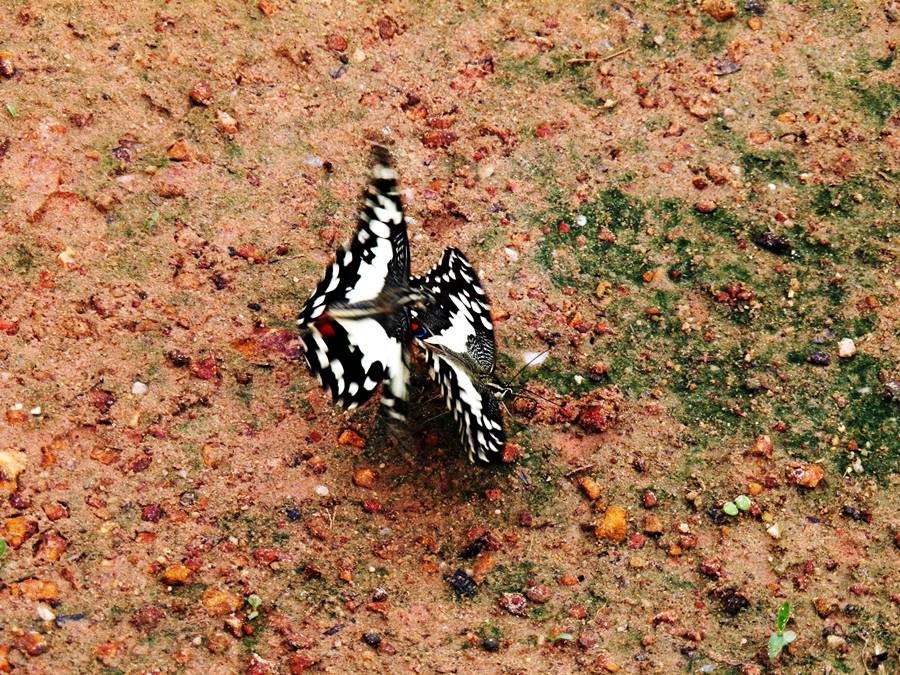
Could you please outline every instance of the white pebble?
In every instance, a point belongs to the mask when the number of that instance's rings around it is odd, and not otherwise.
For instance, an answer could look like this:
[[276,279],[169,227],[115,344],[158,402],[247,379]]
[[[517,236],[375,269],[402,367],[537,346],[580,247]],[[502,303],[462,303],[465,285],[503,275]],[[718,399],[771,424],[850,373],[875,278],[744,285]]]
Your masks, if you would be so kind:
[[769,527],[766,531],[773,539],[780,539],[782,533],[781,528],[779,524],[775,523]]
[[579,385],[583,383],[585,381],[584,380],[583,376],[579,375],[575,375],[574,378],[575,383]]
[[851,358],[857,351],[855,343],[851,338],[843,338],[838,343],[838,354],[840,358]]
[[29,411],[32,416],[39,416],[42,414],[42,410],[41,406],[35,406]]
[[37,604],[36,610],[38,617],[43,621],[53,621],[56,617],[55,613],[47,606],[43,604]]
[[17,403],[13,405],[11,409],[17,411],[22,410],[25,406],[21,403]]
[[139,381],[135,381],[132,386],[131,391],[132,394],[140,396],[145,395],[148,391],[148,386],[144,383]]
[[580,227],[586,225],[587,223],[587,218],[583,214],[579,214],[576,218],[575,221],[576,225]]
[[319,485],[314,488],[315,495],[316,494],[323,497],[328,496],[330,492],[329,488],[323,485]]
[[524,364],[525,364],[531,367],[535,367],[540,365],[545,361],[549,354],[548,351],[541,352],[525,351],[522,356]]
[[512,261],[517,261],[519,257],[519,252],[514,249],[510,247],[504,248],[504,252],[508,258]]

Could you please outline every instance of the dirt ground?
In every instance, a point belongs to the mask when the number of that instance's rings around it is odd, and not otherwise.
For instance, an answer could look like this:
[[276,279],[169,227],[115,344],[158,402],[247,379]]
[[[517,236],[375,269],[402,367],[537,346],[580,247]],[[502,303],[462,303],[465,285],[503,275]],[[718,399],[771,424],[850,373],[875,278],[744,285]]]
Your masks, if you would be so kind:
[[[6,1],[0,9],[0,563],[0,672],[33,673],[676,673],[888,673],[900,670],[900,426],[900,216],[900,90],[896,57],[900,8],[891,0],[663,0],[640,2],[360,2],[272,0]],[[378,418],[376,403],[349,415],[332,407],[300,359],[292,321],[337,246],[351,234],[371,141],[389,144],[403,185],[415,273],[425,271],[448,245],[461,247],[480,271],[497,321],[500,379],[511,379],[529,352],[551,351],[516,381],[525,397],[508,403],[509,463],[490,469],[469,466],[428,382],[417,376],[409,431],[395,435]],[[784,602],[796,640],[771,661],[765,650]]]

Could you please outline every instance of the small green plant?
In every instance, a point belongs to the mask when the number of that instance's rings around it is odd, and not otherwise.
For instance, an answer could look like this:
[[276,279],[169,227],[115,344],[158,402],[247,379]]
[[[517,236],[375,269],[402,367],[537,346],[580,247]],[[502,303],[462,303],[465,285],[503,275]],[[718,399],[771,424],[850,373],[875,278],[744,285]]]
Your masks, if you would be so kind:
[[745,512],[749,510],[751,506],[751,500],[745,495],[739,495],[733,502],[731,501],[725,503],[722,508],[725,513],[730,516],[737,516],[741,511]]
[[159,211],[152,211],[147,218],[144,224],[144,231],[148,233],[154,233],[156,230],[159,222],[160,216]]
[[246,598],[246,603],[250,606],[251,610],[247,616],[248,620],[252,620],[259,616],[259,608],[262,603],[262,598],[254,593]]
[[795,632],[785,629],[790,617],[791,611],[791,606],[789,602],[785,602],[779,609],[776,622],[776,631],[769,637],[767,653],[770,661],[774,661],[778,658],[785,647],[795,641],[797,636]]
[[2,539],[0,539],[0,558],[4,558],[6,554],[8,549],[7,543]]
[[6,103],[6,109],[8,113],[13,119],[18,118],[19,114],[16,108],[12,103]]

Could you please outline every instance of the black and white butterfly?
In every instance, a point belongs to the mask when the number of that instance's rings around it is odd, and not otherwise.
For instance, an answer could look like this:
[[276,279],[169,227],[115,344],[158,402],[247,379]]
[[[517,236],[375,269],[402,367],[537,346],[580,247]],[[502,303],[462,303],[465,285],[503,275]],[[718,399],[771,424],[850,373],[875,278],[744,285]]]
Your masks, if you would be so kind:
[[488,299],[475,271],[461,251],[448,247],[439,263],[423,277],[413,279],[410,284],[431,296],[424,306],[413,308],[411,329],[416,342],[423,348],[425,359],[432,376],[442,391],[446,404],[459,426],[462,441],[470,460],[485,463],[497,462],[502,456],[505,439],[500,403],[512,390],[501,383],[494,376],[497,349]]
[[375,147],[374,163],[353,239],[341,251],[301,310],[297,321],[308,365],[335,402],[350,410],[370,400],[380,383],[384,383],[382,404],[387,415],[403,420],[408,380],[408,346],[411,340],[409,306],[423,296],[409,288],[410,256],[406,222],[397,187],[396,176],[385,148]]

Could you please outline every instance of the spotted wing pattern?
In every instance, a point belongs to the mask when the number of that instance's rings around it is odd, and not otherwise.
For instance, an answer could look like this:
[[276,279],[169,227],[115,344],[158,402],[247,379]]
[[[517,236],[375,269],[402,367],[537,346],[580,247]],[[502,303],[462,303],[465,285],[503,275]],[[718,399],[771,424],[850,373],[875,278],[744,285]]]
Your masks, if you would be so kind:
[[386,150],[377,147],[372,172],[353,239],[340,251],[301,310],[297,321],[310,369],[332,396],[335,402],[347,408],[354,408],[369,400],[380,382],[385,382],[382,403],[388,414],[402,419],[408,376],[405,346],[409,339],[409,310],[401,305],[395,311],[351,318],[337,318],[328,314],[331,308],[364,305],[408,287],[410,268],[407,229],[396,181]]
[[421,309],[412,309],[412,332],[423,349],[430,373],[441,389],[447,406],[459,425],[462,440],[470,460],[486,463],[497,461],[502,455],[505,439],[499,402],[493,374],[496,357],[496,346],[488,299],[472,266],[458,249],[448,248],[439,263],[423,277],[413,279],[412,285],[429,293],[432,299]]

